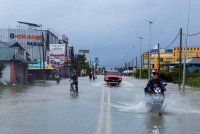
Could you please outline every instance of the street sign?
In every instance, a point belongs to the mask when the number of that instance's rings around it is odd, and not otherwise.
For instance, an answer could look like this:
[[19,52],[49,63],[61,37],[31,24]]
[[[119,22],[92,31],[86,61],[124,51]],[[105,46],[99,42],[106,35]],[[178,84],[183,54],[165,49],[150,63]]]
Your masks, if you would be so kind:
[[94,62],[97,63],[99,63],[99,58],[97,57],[96,56]]
[[79,53],[85,53],[83,54],[88,53],[89,53],[89,50],[83,49],[85,50],[79,50]]

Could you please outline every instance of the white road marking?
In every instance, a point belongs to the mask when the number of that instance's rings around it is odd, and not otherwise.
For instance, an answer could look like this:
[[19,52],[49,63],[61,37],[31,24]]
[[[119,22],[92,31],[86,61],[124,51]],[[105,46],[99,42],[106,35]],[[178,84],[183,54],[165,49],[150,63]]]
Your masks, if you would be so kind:
[[106,134],[111,134],[111,124],[110,111],[110,104],[111,106],[110,101],[110,89],[106,90],[108,91],[107,94],[107,108],[106,121]]
[[104,98],[105,90],[103,87],[102,92],[101,98],[101,102],[100,106],[101,104],[100,110],[100,114],[99,115],[97,127],[96,134],[101,134],[102,132],[102,123],[104,111]]
[[[103,87],[102,90],[101,100],[100,111],[98,121],[96,132],[96,134],[104,134],[103,131],[102,133],[104,127],[103,126],[103,122],[104,116],[105,114],[104,113],[106,109],[106,116],[105,122],[106,120],[105,125],[106,125],[105,128],[106,126],[105,130],[105,134],[112,134],[111,133],[111,124],[110,109],[110,89],[105,90],[105,87]],[[107,104],[105,101],[105,94],[106,92],[104,91],[107,91]],[[105,107],[106,104],[106,108]]]

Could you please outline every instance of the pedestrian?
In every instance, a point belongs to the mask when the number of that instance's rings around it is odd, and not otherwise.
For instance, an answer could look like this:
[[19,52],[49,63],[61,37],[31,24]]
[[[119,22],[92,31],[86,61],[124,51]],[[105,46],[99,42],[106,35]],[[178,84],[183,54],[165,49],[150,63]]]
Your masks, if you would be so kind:
[[96,74],[94,73],[93,73],[93,80],[94,82],[96,78]]
[[89,79],[91,82],[93,74],[91,71],[89,74]]
[[16,81],[19,85],[21,83],[21,79],[20,75],[16,75]]

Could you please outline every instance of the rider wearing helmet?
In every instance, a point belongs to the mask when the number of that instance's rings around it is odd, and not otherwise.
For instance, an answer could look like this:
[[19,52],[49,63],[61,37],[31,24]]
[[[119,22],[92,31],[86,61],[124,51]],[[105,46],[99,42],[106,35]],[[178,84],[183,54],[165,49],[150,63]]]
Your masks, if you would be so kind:
[[166,91],[165,85],[164,87],[162,80],[159,78],[159,73],[158,72],[154,72],[153,74],[153,78],[148,81],[147,86],[144,91],[145,91],[145,96],[147,94],[151,94],[152,89],[157,87],[161,88],[161,90],[164,96],[164,91]]

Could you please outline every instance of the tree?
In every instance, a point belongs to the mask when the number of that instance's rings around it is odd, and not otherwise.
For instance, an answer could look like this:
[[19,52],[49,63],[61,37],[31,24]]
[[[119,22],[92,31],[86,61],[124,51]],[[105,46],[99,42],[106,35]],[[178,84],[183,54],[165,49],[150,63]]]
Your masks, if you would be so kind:
[[78,54],[76,55],[75,56],[75,64],[74,68],[76,71],[78,75],[80,75],[82,70],[84,70],[82,69],[86,70],[87,75],[91,70],[88,62],[86,62],[86,58],[85,55]]

